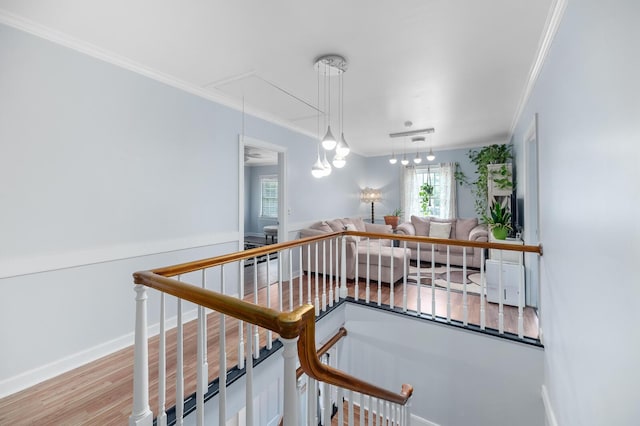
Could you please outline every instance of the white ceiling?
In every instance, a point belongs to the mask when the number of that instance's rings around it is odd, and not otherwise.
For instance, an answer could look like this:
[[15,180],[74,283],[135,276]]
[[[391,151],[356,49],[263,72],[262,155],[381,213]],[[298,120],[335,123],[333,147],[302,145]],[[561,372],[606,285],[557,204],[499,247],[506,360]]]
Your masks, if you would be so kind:
[[[388,133],[407,130],[403,123],[410,119],[414,128],[435,127],[435,134],[426,137],[435,150],[506,142],[519,104],[523,96],[553,0],[404,0],[400,1],[334,0],[314,2],[288,0],[190,0],[113,0],[109,1],[65,0],[0,0],[0,14],[45,28],[92,45],[112,54],[176,79],[239,106],[244,95],[248,111],[275,118],[311,135],[317,134],[315,110],[307,104],[316,105],[317,80],[313,62],[317,56],[328,53],[341,54],[348,60],[348,71],[344,74],[345,135],[354,151],[367,156],[389,154],[392,142],[400,149],[405,139],[390,139]],[[332,127],[337,130],[337,120],[334,114]],[[331,96],[336,100],[337,84]]]

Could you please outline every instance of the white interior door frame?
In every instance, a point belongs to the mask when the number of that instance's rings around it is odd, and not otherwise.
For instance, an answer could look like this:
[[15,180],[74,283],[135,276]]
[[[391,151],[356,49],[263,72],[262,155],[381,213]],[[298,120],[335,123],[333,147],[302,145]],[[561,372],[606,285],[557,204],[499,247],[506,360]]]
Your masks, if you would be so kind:
[[[523,138],[524,164],[524,224],[523,235],[524,243],[528,245],[537,245],[540,241],[539,216],[539,192],[538,143],[538,117],[535,113],[533,119]],[[526,294],[526,300],[529,305],[539,307],[539,256],[532,253],[525,253],[525,273],[527,285]]]
[[[238,180],[239,190],[243,193],[245,188],[244,173],[245,166],[244,161],[245,146],[255,147],[273,151],[278,153],[278,241],[283,242],[288,240],[288,227],[287,200],[288,196],[287,183],[287,148],[276,144],[245,136],[240,133],[238,147],[239,168]],[[239,228],[239,246],[241,250],[244,246],[244,214],[245,210],[244,193],[239,198],[238,218]]]

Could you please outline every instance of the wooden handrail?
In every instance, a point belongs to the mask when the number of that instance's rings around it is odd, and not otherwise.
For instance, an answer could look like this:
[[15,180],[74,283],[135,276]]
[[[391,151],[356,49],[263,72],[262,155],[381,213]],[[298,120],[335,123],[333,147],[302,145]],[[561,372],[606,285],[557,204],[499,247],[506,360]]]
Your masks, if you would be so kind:
[[436,244],[467,247],[537,253],[542,256],[542,246],[518,245],[499,243],[434,238],[421,236],[412,236],[384,233],[371,233],[355,231],[342,231],[329,233],[317,236],[303,238],[246,250],[186,263],[153,269],[152,272],[167,277],[174,276],[234,262],[268,254],[286,249],[334,238],[342,235],[366,237],[377,239],[388,239],[428,244]]
[[301,246],[309,243],[321,241],[334,238],[345,233],[343,232],[334,232],[316,236],[308,237],[246,250],[236,252],[232,253],[171,266],[158,268],[151,270],[156,274],[168,277],[174,276],[212,267],[248,259],[268,254],[290,248]]
[[409,385],[403,385],[402,393],[397,394],[358,379],[343,372],[324,365],[320,361],[315,348],[315,309],[313,305],[305,304],[289,312],[282,312],[261,306],[170,278],[159,275],[150,270],[133,273],[135,284],[147,286],[179,298],[270,330],[274,331],[284,338],[292,339],[298,337],[298,351],[301,367],[305,374],[316,379],[337,386],[366,394],[400,404],[405,404],[413,392],[413,388]]
[[[347,331],[344,327],[340,327],[337,333],[328,340],[317,352],[318,359],[320,358],[325,354],[341,339],[347,335]],[[296,377],[299,378],[305,373],[301,366],[296,371]]]
[[413,387],[407,384],[403,385],[400,393],[395,393],[371,384],[326,365],[322,364],[319,359],[315,349],[315,321],[314,312],[305,312],[302,317],[303,323],[298,341],[298,354],[301,366],[305,373],[309,376],[317,380],[346,389],[365,394],[402,405],[405,405],[408,400],[412,395],[413,391]]
[[308,313],[315,314],[315,309],[313,305],[303,305],[289,312],[282,312],[261,306],[233,297],[158,275],[150,271],[134,272],[134,283],[147,286],[219,312],[273,331],[285,338],[296,338],[299,334],[303,316]]
[[421,243],[435,244],[468,247],[491,249],[496,249],[514,251],[536,253],[542,255],[542,246],[523,245],[489,242],[483,242],[464,240],[449,239],[435,238],[423,236],[412,236],[397,234],[392,234],[370,233],[355,231],[344,231],[343,234],[357,236],[379,239],[388,239]]

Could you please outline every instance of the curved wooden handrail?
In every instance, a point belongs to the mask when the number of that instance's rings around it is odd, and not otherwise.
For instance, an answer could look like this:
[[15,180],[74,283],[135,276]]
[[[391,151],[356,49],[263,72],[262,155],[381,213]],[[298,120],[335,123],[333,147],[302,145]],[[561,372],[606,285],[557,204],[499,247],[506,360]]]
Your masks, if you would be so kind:
[[366,394],[401,405],[405,405],[413,393],[413,387],[407,384],[403,385],[400,393],[395,393],[385,389],[376,386],[321,363],[315,349],[315,321],[314,312],[308,312],[303,314],[302,321],[303,322],[298,342],[298,354],[301,367],[307,375],[317,380],[346,389]]
[[[135,283],[149,287],[208,308],[243,321],[251,323],[278,333],[281,337],[291,339],[298,337],[298,350],[301,366],[305,374],[318,380],[400,404],[406,403],[414,389],[409,385],[403,385],[403,392],[399,394],[394,393],[356,378],[345,373],[322,364],[315,349],[315,309],[313,305],[303,305],[289,312],[282,312],[261,306],[170,278],[159,275],[150,270],[133,273]],[[330,347],[328,342],[323,347],[327,346],[326,351]]]
[[345,233],[343,232],[334,232],[316,236],[308,237],[241,251],[232,253],[171,266],[158,268],[151,270],[156,274],[168,277],[174,276],[212,267],[248,259],[268,254],[290,248],[301,246],[310,243],[334,238]]
[[[344,327],[340,327],[337,333],[333,336],[319,349],[318,348],[317,354],[318,358],[322,357],[325,354],[341,339],[347,335],[347,331]],[[296,371],[296,377],[299,378],[305,373],[301,366]]]
[[261,306],[233,297],[196,286],[184,283],[171,278],[161,276],[149,271],[134,273],[134,283],[147,286],[219,312],[273,331],[285,338],[294,338],[299,335],[303,316],[308,313],[315,314],[315,309],[313,305],[303,305],[289,312],[282,312],[269,308]]

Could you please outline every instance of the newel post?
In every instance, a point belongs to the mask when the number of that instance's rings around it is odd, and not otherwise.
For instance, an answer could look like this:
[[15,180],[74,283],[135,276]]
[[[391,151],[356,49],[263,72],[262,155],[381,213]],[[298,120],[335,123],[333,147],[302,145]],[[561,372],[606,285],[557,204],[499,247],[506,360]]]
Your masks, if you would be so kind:
[[149,406],[148,383],[148,349],[147,326],[147,296],[145,287],[142,285],[135,285],[136,297],[135,341],[134,352],[134,377],[133,406],[132,413],[129,419],[129,426],[151,426],[153,422],[153,414]]
[[297,380],[296,374],[297,360],[297,344],[298,336],[292,339],[280,338],[284,346],[283,350],[284,366],[284,378],[283,382],[284,392],[283,422],[284,426],[298,426],[298,403]]

